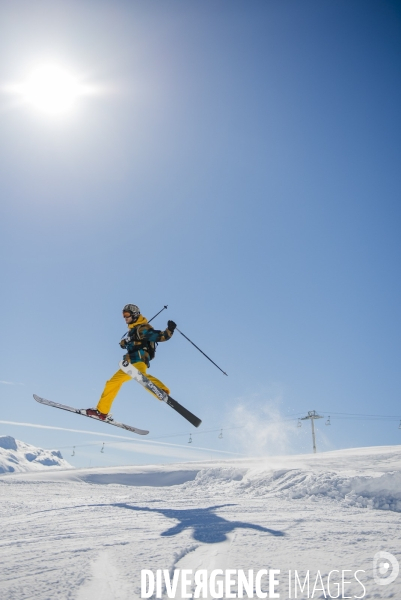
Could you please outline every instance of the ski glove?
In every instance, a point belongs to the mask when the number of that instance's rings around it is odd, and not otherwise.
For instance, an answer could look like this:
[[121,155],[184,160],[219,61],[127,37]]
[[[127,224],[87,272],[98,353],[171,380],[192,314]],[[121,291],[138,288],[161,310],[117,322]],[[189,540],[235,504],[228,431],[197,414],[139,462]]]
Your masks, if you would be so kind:
[[167,329],[171,332],[173,333],[176,327],[176,323],[174,321],[170,320],[168,322]]
[[127,345],[127,341],[124,337],[120,342],[120,344],[119,342],[121,348],[125,349]]

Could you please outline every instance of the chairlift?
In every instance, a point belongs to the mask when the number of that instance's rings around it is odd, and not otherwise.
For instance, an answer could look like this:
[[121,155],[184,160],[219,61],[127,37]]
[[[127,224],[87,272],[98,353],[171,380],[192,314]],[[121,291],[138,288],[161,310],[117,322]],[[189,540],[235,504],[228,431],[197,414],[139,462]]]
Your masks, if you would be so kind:
[[192,438],[190,433],[188,443],[192,443]]
[[100,452],[103,453],[104,453],[104,445],[105,447],[104,441],[101,449]]
[[221,429],[220,434],[218,436],[219,439],[222,439],[223,437],[223,429]]
[[73,450],[71,456],[75,456],[75,447],[74,445]]
[[328,416],[328,418],[326,422],[325,423],[326,426],[331,425],[330,418],[330,416]]
[[298,421],[297,426],[299,429],[302,425],[301,421],[298,417]]

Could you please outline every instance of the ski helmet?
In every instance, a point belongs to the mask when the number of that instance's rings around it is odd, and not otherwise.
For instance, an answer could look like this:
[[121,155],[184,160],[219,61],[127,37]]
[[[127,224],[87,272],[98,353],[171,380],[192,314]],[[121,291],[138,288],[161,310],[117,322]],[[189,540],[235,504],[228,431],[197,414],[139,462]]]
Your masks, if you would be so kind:
[[122,312],[128,312],[133,316],[131,317],[136,318],[140,315],[140,311],[139,307],[133,304],[128,304],[126,305],[125,305]]

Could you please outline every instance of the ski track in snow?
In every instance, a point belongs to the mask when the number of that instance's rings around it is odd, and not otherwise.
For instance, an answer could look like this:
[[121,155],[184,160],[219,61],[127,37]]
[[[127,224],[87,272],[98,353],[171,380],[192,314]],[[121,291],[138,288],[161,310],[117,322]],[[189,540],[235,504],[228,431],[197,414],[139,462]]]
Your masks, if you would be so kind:
[[[205,545],[193,547],[186,552],[183,557],[174,564],[174,569],[189,569],[196,570],[205,569],[210,573],[216,569],[224,570],[229,568],[229,560],[231,544],[235,534],[229,534],[227,541],[221,542],[211,545]],[[180,588],[178,588],[176,600],[182,600],[180,593]],[[194,584],[191,589],[191,593],[194,593]],[[208,594],[207,599],[212,598]]]
[[128,581],[125,581],[118,569],[114,564],[113,557],[110,551],[103,551],[91,565],[91,579],[80,588],[75,600],[110,600],[111,598],[115,600],[136,600],[137,596],[133,595]]
[[[2,525],[0,543],[0,600],[136,600],[140,598],[140,569],[168,569],[172,575],[175,569],[254,569],[279,569],[286,575],[289,569],[315,573],[319,570],[324,578],[333,569],[365,570],[366,598],[401,598],[401,574],[391,586],[379,586],[373,582],[372,559],[378,550],[390,551],[401,563],[400,538],[401,486],[401,446],[332,452],[318,455],[159,466],[22,473],[0,477],[0,517]],[[285,576],[280,581],[280,598],[288,597]],[[347,587],[347,596],[361,595],[361,586]],[[175,600],[182,599],[179,588]],[[325,597],[319,591],[314,598]]]

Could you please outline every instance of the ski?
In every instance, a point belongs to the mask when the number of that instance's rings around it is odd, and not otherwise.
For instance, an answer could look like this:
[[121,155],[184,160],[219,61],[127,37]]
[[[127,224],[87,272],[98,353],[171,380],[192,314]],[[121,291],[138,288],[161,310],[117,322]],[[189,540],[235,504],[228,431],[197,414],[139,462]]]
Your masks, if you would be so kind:
[[87,415],[85,409],[80,409],[57,403],[47,400],[34,394],[33,395],[34,399],[39,403],[71,412],[85,416],[89,418],[127,430],[140,435],[147,435],[149,431],[140,429],[114,420],[102,420],[94,416]]
[[193,426],[198,427],[202,421],[177,401],[169,396],[169,395],[159,388],[137,369],[127,361],[124,360],[119,362],[120,369],[126,373],[132,378],[142,385],[146,389],[156,395],[158,399],[163,401],[167,404],[192,424]]

